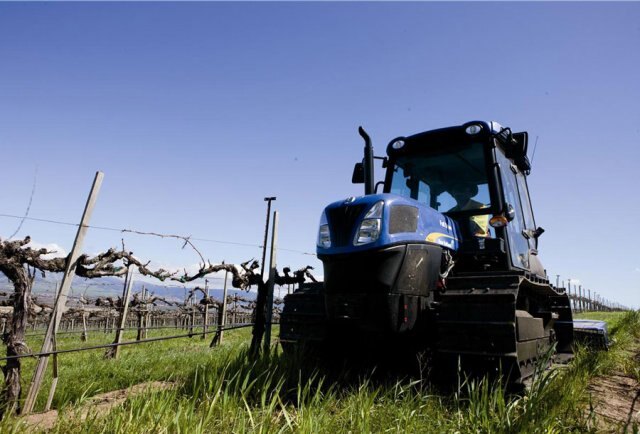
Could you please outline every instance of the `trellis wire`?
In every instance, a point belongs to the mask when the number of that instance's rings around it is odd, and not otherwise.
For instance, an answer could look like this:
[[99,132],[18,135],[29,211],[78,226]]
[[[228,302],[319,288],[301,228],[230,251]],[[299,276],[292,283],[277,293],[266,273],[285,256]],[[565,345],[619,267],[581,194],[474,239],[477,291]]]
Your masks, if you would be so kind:
[[[180,238],[195,241],[209,242],[214,243],[240,246],[256,248],[262,248],[262,245],[247,243],[243,243],[221,240],[217,240],[204,238],[185,236],[177,236]],[[0,217],[20,219],[69,226],[78,226],[78,224],[50,219],[39,218],[0,213]],[[108,231],[124,233],[132,233],[140,235],[159,235],[167,237],[175,237],[175,235],[163,234],[142,233],[145,231],[140,231],[129,229],[124,229],[102,226],[86,225],[87,228]],[[279,248],[279,250],[302,254],[303,255],[315,256],[317,254],[294,249]]]
[[[129,341],[116,344],[112,343],[93,346],[70,349],[51,351],[36,353],[24,354],[13,356],[4,357],[0,358],[0,361],[4,361],[14,359],[18,359],[30,357],[36,357],[47,356],[57,354],[69,353],[86,351],[109,348],[119,346],[130,345],[153,342],[188,337],[199,336],[204,333],[189,333],[187,334],[164,337],[148,338],[136,341]],[[218,327],[214,330],[207,331],[206,334],[217,332],[219,329],[228,330],[238,329],[253,326],[253,323],[246,323],[227,327]]]

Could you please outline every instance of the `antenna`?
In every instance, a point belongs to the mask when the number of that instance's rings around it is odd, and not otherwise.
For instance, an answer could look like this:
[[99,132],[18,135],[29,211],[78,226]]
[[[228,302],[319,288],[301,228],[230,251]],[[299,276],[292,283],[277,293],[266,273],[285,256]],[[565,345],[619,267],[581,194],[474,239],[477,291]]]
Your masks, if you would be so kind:
[[531,161],[531,165],[533,165],[533,161],[535,156],[535,152],[536,150],[539,137],[540,136],[536,136],[536,140],[535,142],[533,151]]

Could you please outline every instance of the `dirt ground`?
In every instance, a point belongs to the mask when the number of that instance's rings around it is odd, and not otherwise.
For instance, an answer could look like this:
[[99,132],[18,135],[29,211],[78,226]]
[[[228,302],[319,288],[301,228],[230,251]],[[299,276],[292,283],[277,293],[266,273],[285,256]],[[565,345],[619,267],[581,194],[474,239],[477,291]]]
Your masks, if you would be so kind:
[[593,380],[587,389],[591,392],[593,401],[593,409],[598,417],[598,429],[609,432],[636,432],[640,427],[640,384],[636,379],[621,375],[613,375],[604,377],[598,377]]
[[[89,399],[87,403],[83,405],[79,413],[81,420],[84,420],[88,414],[93,413],[103,414],[109,412],[113,407],[122,403],[128,398],[144,392],[165,390],[174,387],[175,383],[157,381],[138,384],[127,389],[123,389],[97,395]],[[55,424],[59,416],[58,410],[52,410],[47,412],[32,414],[24,417],[23,421],[32,429],[47,430],[52,428]]]
[[[591,406],[597,417],[597,429],[604,432],[640,433],[640,383],[637,378],[619,372],[611,375],[593,378],[588,387],[592,399]],[[637,362],[637,366],[640,366],[640,348],[634,348],[635,354],[634,358]]]

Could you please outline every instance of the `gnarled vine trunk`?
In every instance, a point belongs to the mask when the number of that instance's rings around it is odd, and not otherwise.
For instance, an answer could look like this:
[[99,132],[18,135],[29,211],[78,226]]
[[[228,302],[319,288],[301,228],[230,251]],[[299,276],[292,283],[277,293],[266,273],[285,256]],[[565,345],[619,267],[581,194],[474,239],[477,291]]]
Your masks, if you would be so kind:
[[[28,317],[28,308],[30,303],[33,278],[22,265],[18,267],[2,268],[2,272],[13,282],[14,288],[13,313],[9,329],[3,337],[6,347],[6,353],[7,357],[17,356],[26,350],[25,333]],[[5,377],[5,381],[0,400],[0,420],[5,414],[20,413],[21,382],[21,359],[8,359],[2,369]]]

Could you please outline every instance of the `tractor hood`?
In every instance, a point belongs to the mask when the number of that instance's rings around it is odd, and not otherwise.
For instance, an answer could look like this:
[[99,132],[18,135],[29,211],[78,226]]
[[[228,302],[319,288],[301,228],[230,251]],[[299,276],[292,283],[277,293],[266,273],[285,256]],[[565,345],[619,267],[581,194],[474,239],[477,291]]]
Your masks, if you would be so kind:
[[317,247],[317,255],[341,254],[376,249],[399,244],[414,243],[427,243],[439,245],[451,250],[457,250],[460,237],[458,225],[450,218],[415,200],[393,194],[376,194],[357,197],[352,197],[327,205],[321,217]]

